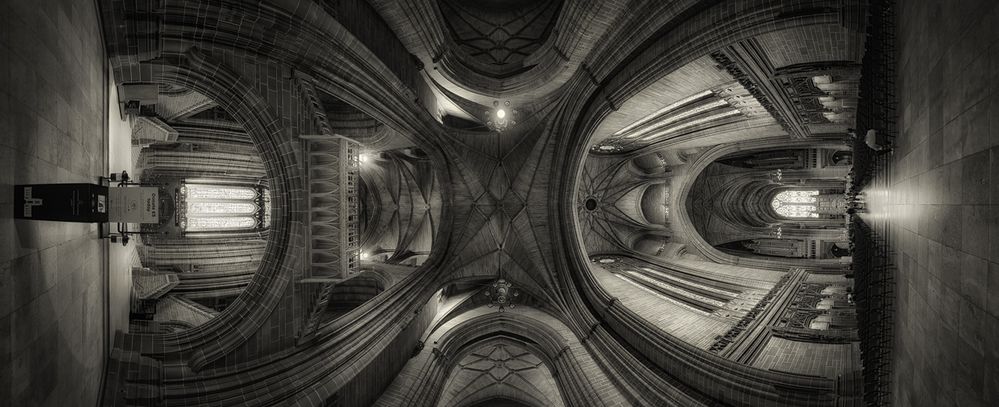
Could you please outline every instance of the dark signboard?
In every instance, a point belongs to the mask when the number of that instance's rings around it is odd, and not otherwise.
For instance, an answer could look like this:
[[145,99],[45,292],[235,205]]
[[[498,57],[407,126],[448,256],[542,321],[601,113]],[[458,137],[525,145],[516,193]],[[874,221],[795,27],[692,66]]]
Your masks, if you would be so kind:
[[14,217],[20,219],[49,220],[71,222],[83,222],[87,223],[108,221],[108,187],[94,184],[37,184],[33,185],[15,185]]

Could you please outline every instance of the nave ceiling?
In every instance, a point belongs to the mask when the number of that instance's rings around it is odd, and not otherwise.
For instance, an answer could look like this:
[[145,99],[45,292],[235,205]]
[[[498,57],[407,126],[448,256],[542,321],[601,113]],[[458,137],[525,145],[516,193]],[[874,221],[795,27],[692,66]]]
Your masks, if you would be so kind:
[[[213,319],[176,332],[134,332],[120,336],[105,393],[110,405],[476,405],[493,400],[519,405],[852,405],[860,370],[847,264],[835,259],[774,258],[727,250],[712,219],[726,208],[728,225],[765,228],[796,223],[764,210],[773,192],[791,185],[773,181],[768,167],[741,178],[758,187],[754,205],[745,204],[718,168],[745,151],[837,149],[855,117],[864,29],[864,1],[624,1],[462,2],[457,0],[200,2],[163,0],[156,5],[109,0],[100,2],[111,67],[118,85],[191,89],[201,96],[190,105],[217,107],[251,144],[261,165],[259,180],[269,188],[269,225],[244,290]],[[344,280],[323,273],[334,230],[315,221],[336,210],[316,193],[343,158],[333,151],[355,153],[357,234],[353,249],[356,272]],[[820,370],[796,361],[814,355],[847,362],[835,369]],[[497,132],[488,123],[501,108],[517,121]],[[806,179],[834,180],[845,175],[835,171]],[[157,101],[159,116],[180,109]],[[800,239],[836,239],[804,230]],[[766,238],[747,232],[738,241]]]

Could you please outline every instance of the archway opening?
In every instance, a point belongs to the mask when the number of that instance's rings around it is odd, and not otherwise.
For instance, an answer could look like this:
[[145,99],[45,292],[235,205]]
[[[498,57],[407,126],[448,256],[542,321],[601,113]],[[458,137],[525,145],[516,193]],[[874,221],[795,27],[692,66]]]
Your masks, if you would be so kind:
[[136,239],[136,259],[132,266],[132,285],[130,307],[130,333],[164,333],[175,332],[201,325],[222,313],[240,296],[260,267],[269,236],[271,215],[271,194],[264,164],[252,138],[235,118],[215,101],[193,90],[177,86],[160,86],[155,108],[146,109],[133,119],[132,146],[138,152],[132,177],[159,190],[161,212],[158,224],[141,224],[142,236]]

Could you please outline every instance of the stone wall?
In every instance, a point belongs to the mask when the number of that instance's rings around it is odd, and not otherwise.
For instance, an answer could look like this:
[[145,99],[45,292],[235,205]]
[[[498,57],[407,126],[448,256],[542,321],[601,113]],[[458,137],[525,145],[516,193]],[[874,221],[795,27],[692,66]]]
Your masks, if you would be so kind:
[[97,225],[11,219],[13,184],[92,182],[106,170],[106,69],[103,43],[94,2],[62,0],[4,2],[0,7],[0,53],[5,57],[0,66],[0,234],[0,405],[19,406],[68,405],[94,405],[97,401],[107,345],[105,302],[106,294],[106,243],[97,239]]
[[995,73],[999,65],[999,3],[989,0],[921,1],[900,7],[898,42],[900,132],[895,151],[894,182],[888,204],[894,223],[898,263],[894,403],[901,406],[942,405],[981,406],[999,404],[999,262],[999,208],[999,178],[999,93]]

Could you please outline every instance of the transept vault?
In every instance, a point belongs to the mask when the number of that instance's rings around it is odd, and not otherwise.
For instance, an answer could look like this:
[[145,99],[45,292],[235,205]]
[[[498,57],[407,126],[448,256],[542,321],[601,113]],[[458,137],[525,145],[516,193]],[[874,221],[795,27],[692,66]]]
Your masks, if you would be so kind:
[[870,374],[873,355],[890,336],[870,336],[857,320],[870,303],[858,301],[848,201],[856,152],[849,136],[873,127],[870,111],[891,108],[860,98],[873,73],[889,69],[864,59],[873,45],[888,41],[872,33],[894,7],[883,0],[552,0],[540,1],[376,0],[97,0],[110,74],[123,110],[129,107],[135,179],[159,186],[166,214],[137,240],[128,323],[113,337],[99,404],[174,406],[860,406],[891,378]]

